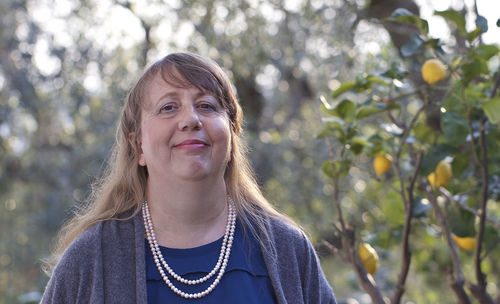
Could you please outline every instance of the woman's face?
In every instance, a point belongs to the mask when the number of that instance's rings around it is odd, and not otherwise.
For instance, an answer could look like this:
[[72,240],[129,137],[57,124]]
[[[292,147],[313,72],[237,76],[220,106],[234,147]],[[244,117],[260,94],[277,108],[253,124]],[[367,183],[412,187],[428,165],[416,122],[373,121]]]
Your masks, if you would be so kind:
[[226,166],[230,159],[231,147],[231,137],[229,119],[225,110],[217,99],[209,93],[204,93],[195,87],[181,88],[175,87],[164,81],[160,75],[156,75],[147,88],[141,115],[141,127],[139,165],[147,166],[149,179],[157,179],[157,181],[168,181],[173,179],[192,180],[201,180],[205,178],[223,178]]

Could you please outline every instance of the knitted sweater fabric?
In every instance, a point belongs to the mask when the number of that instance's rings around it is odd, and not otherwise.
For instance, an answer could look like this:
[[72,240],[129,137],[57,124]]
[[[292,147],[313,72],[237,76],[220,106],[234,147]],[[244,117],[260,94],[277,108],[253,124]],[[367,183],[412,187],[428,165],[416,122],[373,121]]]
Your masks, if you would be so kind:
[[[45,290],[41,303],[147,303],[147,289],[146,285],[144,228],[141,212],[127,220],[109,220],[97,223],[86,230],[67,248],[54,270]],[[269,246],[268,250],[262,250],[264,260],[271,280],[277,303],[282,304],[288,303],[293,304],[336,304],[333,291],[326,279],[311,243],[302,231],[278,219],[269,219],[267,227],[270,242],[275,246]]]

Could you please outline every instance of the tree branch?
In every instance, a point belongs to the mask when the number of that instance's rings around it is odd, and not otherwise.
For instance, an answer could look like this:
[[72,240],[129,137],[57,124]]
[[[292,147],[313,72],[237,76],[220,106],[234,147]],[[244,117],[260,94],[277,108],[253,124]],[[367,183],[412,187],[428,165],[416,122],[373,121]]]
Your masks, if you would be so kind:
[[[344,220],[340,200],[339,184],[338,184],[340,177],[338,172],[335,167],[332,180],[333,182],[333,199],[338,215],[338,219],[340,223],[342,249],[346,252],[349,262],[353,265],[355,272],[362,287],[370,296],[373,302],[379,304],[386,304],[380,290],[371,276],[368,275],[357,254],[357,251],[354,246],[355,240],[355,232],[353,228],[348,226]],[[325,139],[332,161],[335,161],[335,154],[331,146],[329,139],[325,137]]]
[[410,179],[409,184],[407,189],[408,199],[408,205],[405,210],[405,222],[403,231],[402,250],[402,263],[395,290],[394,291],[391,303],[393,304],[400,303],[403,294],[405,289],[405,282],[408,274],[411,261],[411,252],[409,248],[409,238],[411,227],[412,213],[414,202],[414,186],[417,179],[420,166],[423,154],[421,149],[418,154],[414,171],[414,175]]
[[431,187],[427,183],[424,187],[426,194],[430,201],[435,214],[437,220],[441,228],[443,236],[445,237],[451,256],[454,270],[455,274],[451,273],[448,274],[449,282],[452,289],[455,293],[458,299],[459,303],[464,304],[469,304],[470,300],[464,289],[464,284],[465,280],[461,265],[460,259],[457,252],[452,240],[450,232],[447,225],[446,218],[438,204],[436,197],[432,193]]
[[352,262],[354,269],[361,284],[363,289],[368,293],[371,298],[373,303],[381,304],[385,304],[384,299],[380,290],[376,284],[372,276],[367,273],[358,256],[356,251],[353,247],[349,245],[348,252]]
[[487,211],[486,207],[488,199],[488,164],[485,128],[487,118],[484,114],[480,121],[480,131],[479,146],[481,154],[480,167],[482,180],[481,195],[481,207],[479,211],[480,215],[479,228],[474,255],[474,265],[477,284],[478,285],[468,284],[468,288],[477,299],[482,303],[489,303],[493,304],[493,299],[486,293],[486,275],[482,272],[481,265],[481,253],[484,236],[486,217]]

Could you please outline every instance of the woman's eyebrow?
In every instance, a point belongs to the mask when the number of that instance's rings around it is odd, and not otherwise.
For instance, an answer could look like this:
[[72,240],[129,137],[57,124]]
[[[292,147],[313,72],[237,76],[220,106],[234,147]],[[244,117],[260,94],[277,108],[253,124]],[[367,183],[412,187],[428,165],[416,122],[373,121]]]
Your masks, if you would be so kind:
[[178,97],[179,95],[177,91],[169,91],[162,95],[156,100],[159,101],[160,101],[167,98],[172,97]]
[[[164,94],[160,96],[157,100],[157,102],[170,97],[177,98],[178,98],[180,94],[176,91],[169,91]],[[216,100],[218,99],[210,92],[199,91],[194,95],[195,99],[206,96],[214,98]]]

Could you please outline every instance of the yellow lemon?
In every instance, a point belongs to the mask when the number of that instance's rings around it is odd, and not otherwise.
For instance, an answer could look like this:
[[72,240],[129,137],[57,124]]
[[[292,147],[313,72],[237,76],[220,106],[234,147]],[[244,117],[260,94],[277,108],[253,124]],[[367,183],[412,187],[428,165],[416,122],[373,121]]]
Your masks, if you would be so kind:
[[380,176],[381,175],[388,171],[391,168],[392,162],[386,155],[380,155],[376,156],[373,162],[373,166],[376,173],[376,174]]
[[429,174],[427,178],[430,184],[435,187],[441,187],[441,186],[445,187],[451,179],[452,177],[452,169],[450,164],[444,160],[440,161],[435,171],[430,174]]
[[428,59],[423,65],[421,70],[423,79],[429,84],[433,84],[446,78],[446,67],[440,60],[436,59]]
[[362,263],[366,270],[369,274],[374,274],[377,270],[379,267],[379,259],[377,253],[373,247],[369,244],[367,243],[363,243],[358,246],[358,255]]
[[474,250],[476,245],[476,239],[473,237],[460,237],[454,234],[452,234],[452,237],[456,245],[460,248],[464,250]]

